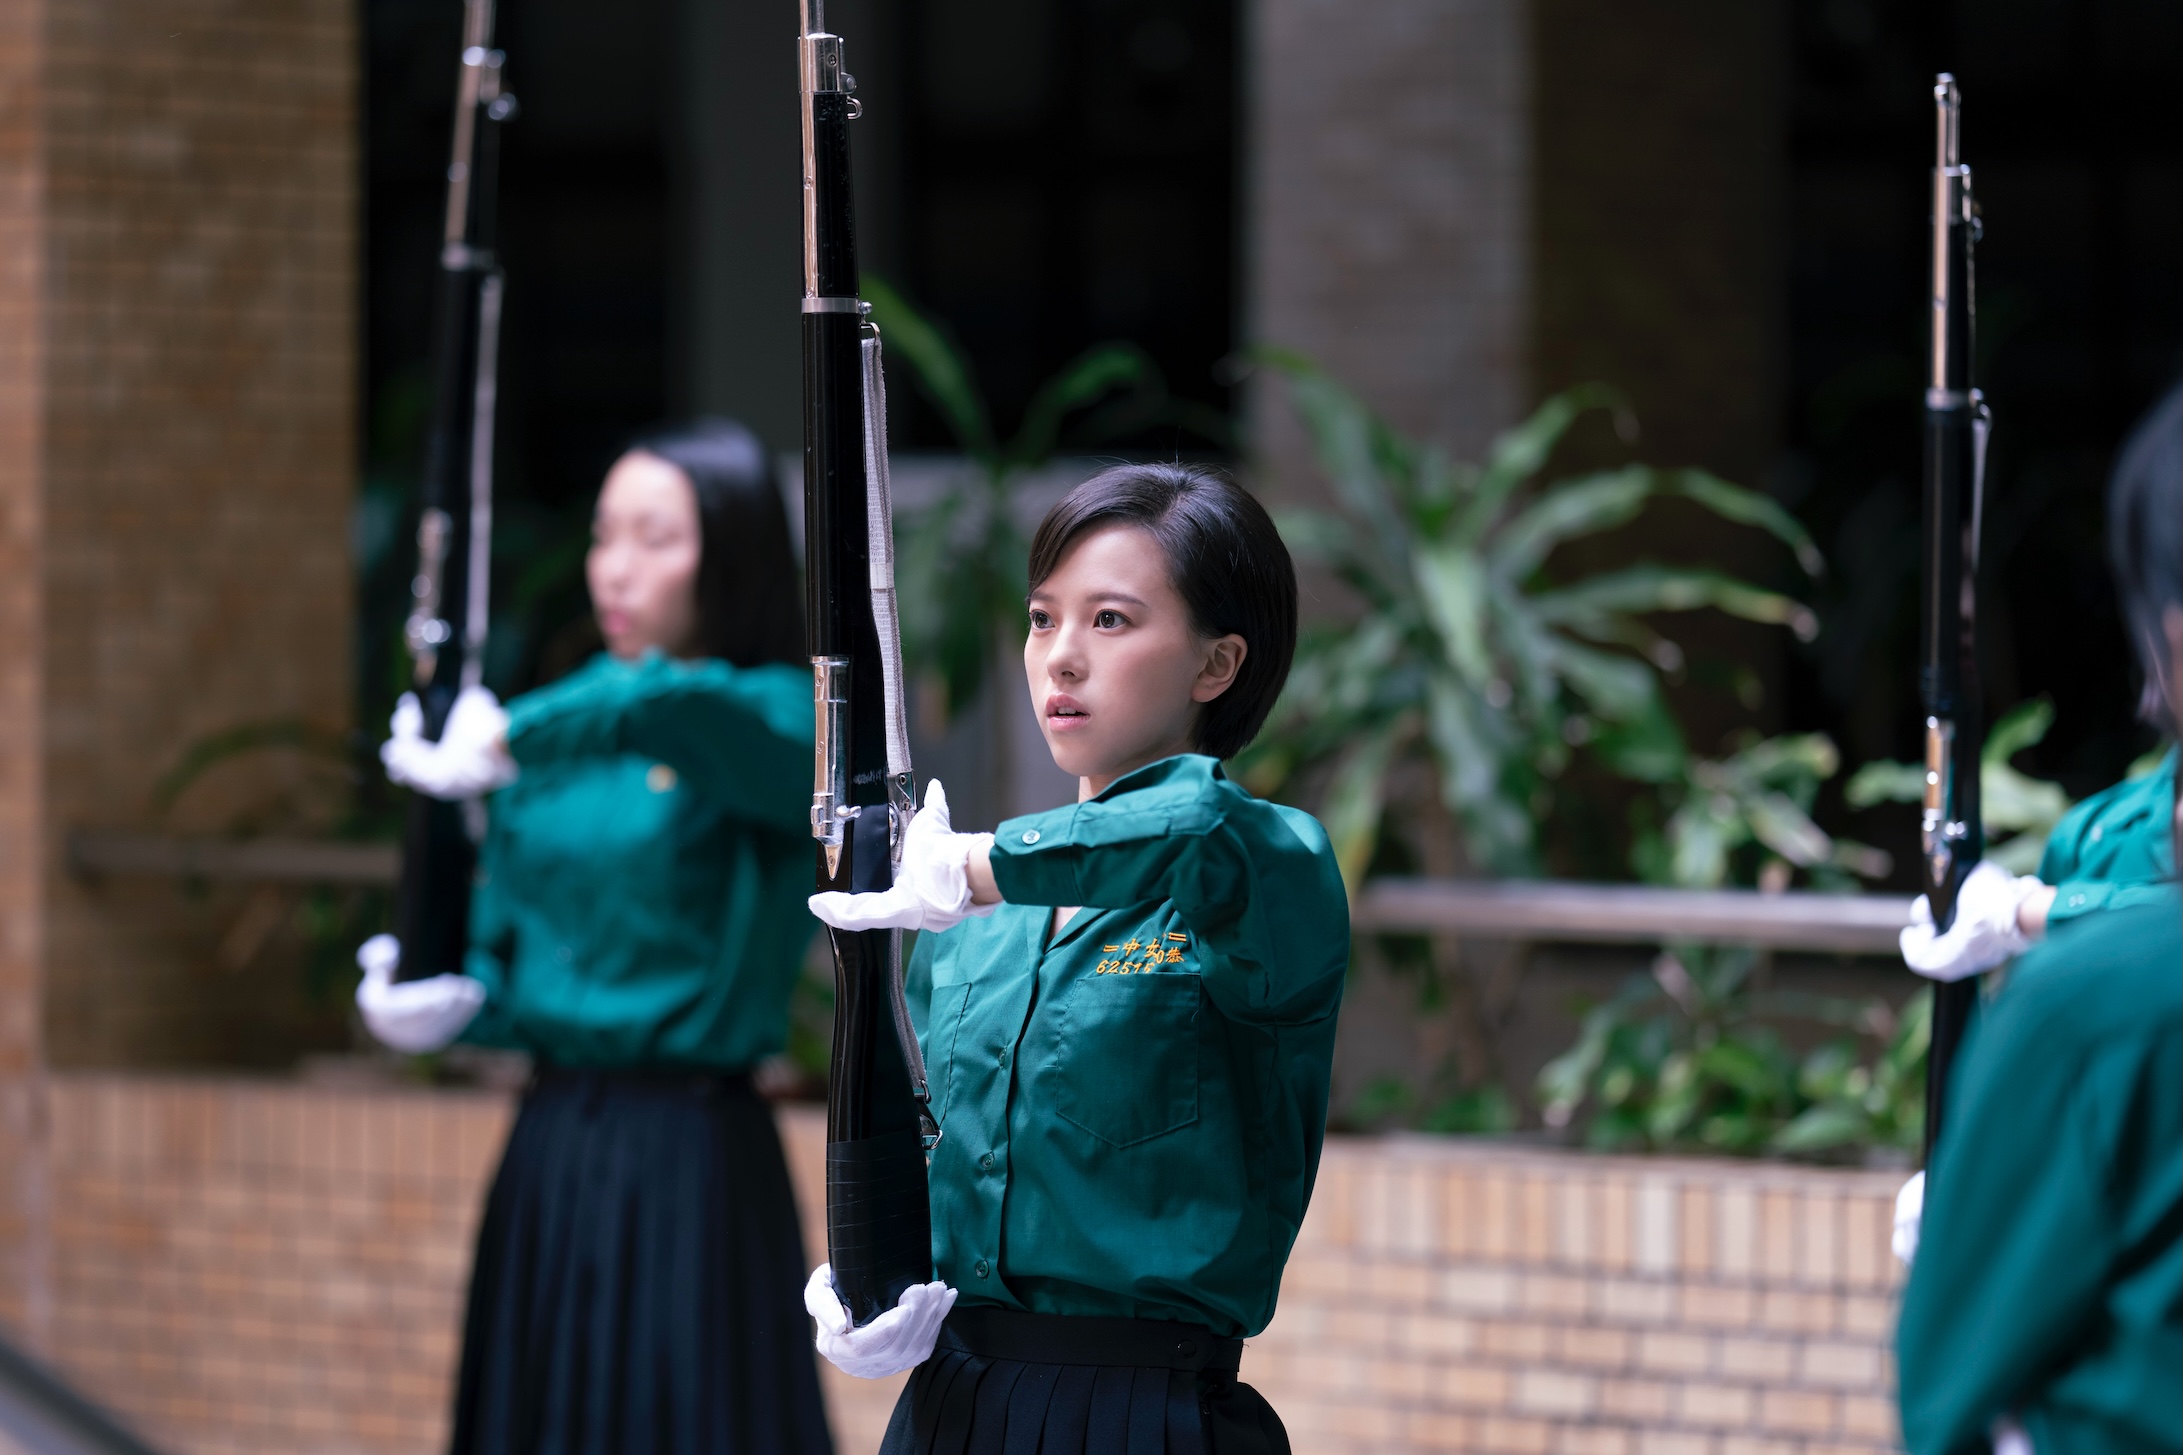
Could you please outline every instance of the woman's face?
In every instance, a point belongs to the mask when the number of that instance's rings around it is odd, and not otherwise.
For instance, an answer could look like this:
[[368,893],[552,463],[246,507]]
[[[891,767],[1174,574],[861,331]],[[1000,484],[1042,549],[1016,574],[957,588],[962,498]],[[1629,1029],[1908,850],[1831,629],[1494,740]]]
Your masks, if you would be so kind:
[[1030,624],[1024,655],[1030,697],[1057,767],[1079,778],[1081,797],[1094,796],[1118,777],[1155,760],[1191,750],[1200,708],[1230,688],[1248,650],[1240,634],[1210,639],[1197,634],[1184,601],[1173,585],[1163,547],[1148,530],[1119,522],[1088,532],[1070,545],[1052,574],[1030,593]]
[[615,463],[602,486],[595,512],[592,544],[586,559],[586,577],[596,619],[609,652],[618,659],[634,660],[650,649],[678,657],[695,653],[699,626],[696,586],[701,554],[701,527],[694,489],[681,469],[647,452],[631,451]]

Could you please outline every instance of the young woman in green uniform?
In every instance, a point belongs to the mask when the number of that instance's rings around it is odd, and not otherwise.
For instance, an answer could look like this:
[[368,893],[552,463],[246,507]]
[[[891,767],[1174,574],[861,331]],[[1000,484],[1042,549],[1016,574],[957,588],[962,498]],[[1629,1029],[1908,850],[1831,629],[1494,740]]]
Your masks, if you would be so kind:
[[[1935,1147],[1923,1217],[1898,1215],[1898,1249],[1912,1265],[1897,1331],[1903,1435],[1910,1455],[1954,1455],[1991,1446],[2006,1455],[2183,1451],[2183,1065],[2183,905],[2172,879],[2177,811],[2171,753],[2160,804],[2141,778],[2062,836],[2061,855],[2133,878],[2060,883],[2044,938],[2012,966],[2006,984],[1979,1012],[1951,1080],[1948,1120]],[[2183,647],[2183,390],[2176,391],[2125,450],[2110,497],[2111,556],[2156,718],[2172,735],[2178,716],[2178,650]],[[2133,876],[2166,866],[2171,882],[2147,885]],[[2081,892],[2096,911],[2070,903]]]
[[1032,545],[1025,660],[1030,696],[1057,765],[1080,780],[1077,804],[1005,822],[992,834],[954,834],[937,782],[908,833],[901,880],[883,894],[815,896],[813,910],[831,925],[923,929],[913,960],[913,992],[941,1135],[929,1171],[936,1281],[862,1329],[850,1329],[823,1265],[806,1288],[823,1354],[854,1374],[914,1371],[882,1445],[886,1452],[1082,1451],[1089,1455],[1287,1451],[1287,1438],[1269,1405],[1236,1377],[1242,1339],[1266,1327],[1318,1166],[1349,933],[1345,891],[1324,830],[1305,813],[1253,799],[1219,765],[1251,740],[1280,690],[1293,654],[1297,603],[1293,567],[1264,509],[1231,482],[1187,466],[1126,466],[1083,483],[1046,517]]
[[455,1452],[642,1452],[646,1455],[800,1455],[830,1448],[797,1295],[801,1240],[780,1144],[749,1071],[784,1042],[788,998],[810,935],[807,793],[813,724],[796,580],[784,510],[762,446],[742,427],[716,423],[641,440],[609,472],[596,509],[586,580],[607,651],[565,679],[499,707],[482,688],[464,695],[438,743],[423,742],[407,705],[383,754],[394,779],[446,798],[494,791],[474,899],[466,973],[391,984],[400,947],[384,936],[365,947],[359,1005],[375,1034],[401,1050],[429,1051],[456,1039],[529,1051],[536,1065],[484,1212],[470,1291],[452,1443]]

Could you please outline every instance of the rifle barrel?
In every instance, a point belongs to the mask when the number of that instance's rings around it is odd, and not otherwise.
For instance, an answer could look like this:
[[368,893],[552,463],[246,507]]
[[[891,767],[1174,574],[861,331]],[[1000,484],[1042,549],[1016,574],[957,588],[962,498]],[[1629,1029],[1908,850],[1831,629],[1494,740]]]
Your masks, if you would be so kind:
[[[501,86],[503,55],[492,47],[494,0],[466,0],[434,320],[434,397],[420,486],[418,562],[404,634],[427,739],[438,739],[460,688],[480,683],[488,624],[493,420],[497,396],[498,335],[503,281],[494,252],[498,130],[515,108]],[[404,950],[396,978],[407,980],[460,970],[466,945],[469,896],[481,821],[474,807],[413,794],[408,805],[394,928]],[[462,629],[449,620],[460,605]]]
[[[1991,418],[1973,379],[1974,323],[1973,250],[1978,224],[1969,168],[1961,162],[1961,95],[1953,76],[1943,73],[1935,82],[1935,162],[1933,170],[1929,361],[1924,400],[1923,523],[1925,560],[1920,682],[1924,719],[1926,781],[1920,823],[1922,883],[1938,930],[1952,924],[1959,885],[1983,854],[1979,767],[1983,734],[1976,651],[1976,583],[1986,434]],[[1975,978],[1936,986],[1928,1069],[1925,1136],[1928,1159],[1942,1122],[1949,1071],[1977,994]]]

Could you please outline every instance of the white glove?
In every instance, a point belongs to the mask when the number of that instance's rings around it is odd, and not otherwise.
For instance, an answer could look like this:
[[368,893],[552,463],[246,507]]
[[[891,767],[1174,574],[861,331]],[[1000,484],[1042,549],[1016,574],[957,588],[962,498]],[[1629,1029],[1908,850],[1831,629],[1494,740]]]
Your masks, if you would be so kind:
[[509,717],[490,690],[478,685],[460,691],[437,742],[422,737],[423,714],[415,694],[403,694],[390,721],[391,739],[381,746],[380,754],[390,780],[435,798],[452,801],[474,798],[507,785],[517,777],[517,767],[504,742]]
[[392,1049],[414,1055],[434,1051],[451,1044],[477,1014],[486,999],[484,985],[464,974],[444,974],[396,984],[391,978],[400,961],[400,942],[390,934],[379,934],[366,941],[357,953],[357,963],[365,974],[356,991],[356,1001],[366,1027],[377,1040]]
[[974,847],[992,845],[991,833],[958,834],[952,831],[945,790],[937,779],[929,783],[924,809],[914,814],[905,833],[900,873],[888,890],[857,894],[826,892],[809,897],[812,914],[831,927],[846,930],[889,929],[944,931],[968,917],[984,917],[996,911],[999,904],[973,905],[966,863]]
[[1893,1254],[1907,1269],[1913,1264],[1920,1238],[1925,1172],[1919,1171],[1899,1189],[1895,1202],[1891,1248]]
[[1994,968],[2026,950],[2030,943],[2019,927],[2018,914],[2024,899],[2044,886],[2034,876],[2015,877],[1989,860],[1976,865],[1959,886],[1954,920],[1946,934],[1935,934],[1929,902],[1922,894],[1912,904],[1913,923],[1900,933],[1900,946],[1905,963],[1915,972],[1935,981],[1950,982]]
[[837,1294],[830,1265],[822,1263],[810,1276],[804,1294],[806,1308],[817,1323],[815,1346],[820,1354],[844,1372],[858,1378],[879,1379],[915,1368],[931,1356],[941,1324],[956,1301],[957,1293],[940,1281],[908,1287],[897,1305],[861,1328],[852,1327],[850,1316]]

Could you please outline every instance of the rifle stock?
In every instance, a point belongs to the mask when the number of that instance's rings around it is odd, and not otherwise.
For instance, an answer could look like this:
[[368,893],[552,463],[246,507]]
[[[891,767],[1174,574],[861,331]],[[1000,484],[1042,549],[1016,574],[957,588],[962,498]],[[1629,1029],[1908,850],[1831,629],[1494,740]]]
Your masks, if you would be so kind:
[[[480,682],[488,622],[492,446],[503,277],[494,254],[495,200],[499,125],[514,114],[514,98],[501,89],[502,54],[491,48],[494,0],[467,0],[435,313],[433,410],[421,480],[417,570],[404,634],[427,739],[438,740],[460,688]],[[407,980],[460,971],[466,944],[469,897],[483,821],[480,803],[447,803],[413,792],[408,805],[394,923],[403,956],[395,978]],[[460,633],[451,620],[459,603],[463,615]]]
[[[1929,363],[1924,400],[1923,477],[1924,582],[1921,633],[1921,695],[1924,712],[1926,782],[1920,825],[1922,881],[1938,930],[1953,923],[1958,886],[1983,855],[1980,779],[1983,730],[1976,652],[1976,589],[1986,440],[1992,417],[1972,380],[1975,313],[1973,251],[1979,227],[1969,168],[1960,161],[1961,98],[1953,76],[1943,73],[1935,83],[1936,158],[1932,176],[1932,231]],[[1976,977],[1936,985],[1927,1073],[1925,1148],[1928,1161],[1943,1119],[1949,1071],[1979,991]]]

